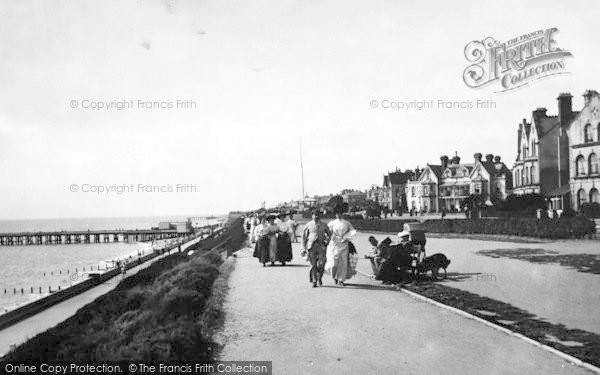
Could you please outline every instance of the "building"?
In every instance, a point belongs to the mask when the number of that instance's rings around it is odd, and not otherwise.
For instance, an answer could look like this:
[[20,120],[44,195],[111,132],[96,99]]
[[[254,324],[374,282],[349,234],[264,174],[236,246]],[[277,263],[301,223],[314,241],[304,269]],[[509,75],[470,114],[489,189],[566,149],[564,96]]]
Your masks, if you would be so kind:
[[441,156],[441,162],[442,172],[439,183],[439,208],[449,211],[461,211],[462,203],[471,193],[471,180],[470,175],[474,168],[474,164],[460,164],[461,158],[457,155],[450,159],[446,156]]
[[446,156],[440,157],[441,165],[434,165],[428,164],[422,171],[416,170],[415,178],[407,183],[405,189],[408,208],[418,211],[433,212],[438,212],[443,208],[448,211],[456,211],[461,209],[464,199],[473,194],[481,195],[491,204],[496,201],[506,199],[512,188],[512,174],[509,168],[501,161],[501,157],[490,154],[486,155],[486,159],[482,161],[482,154],[476,152],[473,164],[460,164],[460,157],[456,156],[450,159]]
[[378,204],[383,201],[383,190],[381,187],[375,186],[371,186],[371,187],[368,191],[367,189],[366,198],[367,200],[375,202]]
[[421,192],[420,193],[420,207],[427,212],[437,212],[440,210],[439,191],[439,186],[442,173],[442,165],[435,165],[427,164],[420,174],[419,180]]
[[539,194],[546,197],[557,205],[563,205],[559,202],[569,201],[570,190],[568,181],[569,177],[569,143],[568,130],[570,122],[578,114],[572,111],[572,96],[567,93],[561,93],[558,97],[558,116],[548,116],[546,108],[538,108],[533,112],[529,124],[525,118],[519,125],[517,135],[517,157],[512,170],[513,179],[513,193],[518,195],[529,194]]
[[358,206],[364,206],[366,202],[367,198],[367,193],[361,191],[351,190],[344,190],[341,195],[345,203],[347,203],[350,208]]
[[310,209],[316,207],[317,203],[317,199],[306,196],[298,201],[298,208],[301,210]]
[[570,141],[569,154],[570,173],[569,186],[569,190],[571,198],[571,206],[575,209],[579,210],[584,203],[593,202],[600,203],[600,197],[599,193],[600,185],[600,166],[598,156],[600,152],[600,97],[597,91],[593,90],[589,90],[584,93],[584,105],[582,109],[571,123],[568,132],[568,137]]
[[174,222],[159,222],[158,229],[161,230],[176,230],[177,233],[187,233],[192,231],[192,223],[189,218],[188,221]]
[[391,210],[401,212],[407,207],[405,190],[406,184],[409,181],[414,177],[414,172],[410,170],[403,172],[396,170],[396,172],[391,172],[384,176],[382,188],[383,193],[382,196],[381,204]]
[[513,182],[511,170],[501,161],[501,157],[497,155],[487,154],[485,161],[482,161],[482,154],[476,153],[474,156],[474,166],[470,176],[471,181],[470,188],[471,194],[478,194],[491,203],[501,200],[505,200],[508,195],[512,192],[512,186]]

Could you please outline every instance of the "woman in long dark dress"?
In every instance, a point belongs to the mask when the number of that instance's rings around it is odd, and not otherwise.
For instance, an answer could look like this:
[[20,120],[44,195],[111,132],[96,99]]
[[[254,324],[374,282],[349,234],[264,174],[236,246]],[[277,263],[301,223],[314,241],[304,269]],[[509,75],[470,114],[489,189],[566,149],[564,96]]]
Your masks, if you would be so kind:
[[255,228],[256,242],[255,248],[253,256],[259,259],[259,262],[265,266],[267,262],[271,262],[270,252],[271,232],[270,227],[267,223],[265,218],[263,217],[260,224]]
[[285,267],[285,263],[291,261],[293,257],[292,253],[291,236],[292,230],[290,226],[287,221],[284,221],[286,214],[282,214],[279,216],[279,220],[277,224],[278,228],[277,243],[277,261],[281,262]]

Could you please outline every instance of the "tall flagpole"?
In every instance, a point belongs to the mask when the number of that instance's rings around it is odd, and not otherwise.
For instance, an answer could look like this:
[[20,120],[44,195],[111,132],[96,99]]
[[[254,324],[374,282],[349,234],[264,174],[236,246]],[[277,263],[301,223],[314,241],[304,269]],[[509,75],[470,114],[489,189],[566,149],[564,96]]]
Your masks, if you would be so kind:
[[300,163],[301,169],[302,187],[302,200],[304,200],[305,196],[304,177],[303,169],[302,152],[302,147],[301,138],[300,140]]

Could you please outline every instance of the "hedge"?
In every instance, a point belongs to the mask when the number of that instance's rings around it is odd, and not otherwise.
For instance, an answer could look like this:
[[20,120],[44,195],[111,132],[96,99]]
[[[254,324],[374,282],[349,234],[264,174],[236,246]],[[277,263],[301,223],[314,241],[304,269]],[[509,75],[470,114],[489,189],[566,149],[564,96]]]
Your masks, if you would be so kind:
[[[494,234],[557,239],[564,239],[583,238],[596,232],[594,222],[580,215],[575,217],[562,217],[558,219],[542,219],[517,217],[493,219],[440,219],[424,221],[424,227],[427,232],[440,233],[485,234]],[[405,222],[415,222],[415,220],[358,220],[352,222],[355,229],[366,231],[397,232],[402,230]]]

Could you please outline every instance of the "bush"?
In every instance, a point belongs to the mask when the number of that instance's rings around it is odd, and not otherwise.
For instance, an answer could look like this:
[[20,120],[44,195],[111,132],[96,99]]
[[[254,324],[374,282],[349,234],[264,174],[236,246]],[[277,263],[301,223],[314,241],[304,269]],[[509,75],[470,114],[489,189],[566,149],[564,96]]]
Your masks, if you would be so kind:
[[592,218],[600,218],[600,204],[596,202],[592,202],[594,203],[588,203],[582,204],[580,211],[585,217]]
[[[490,234],[508,235],[554,239],[565,238],[582,238],[595,232],[595,223],[582,215],[573,217],[563,216],[559,219],[541,218],[543,219],[517,217],[497,219],[460,219],[428,220],[423,223],[426,231],[436,233]],[[398,232],[402,230],[405,222],[414,222],[414,220],[363,220],[353,223],[355,229],[366,231]]]

